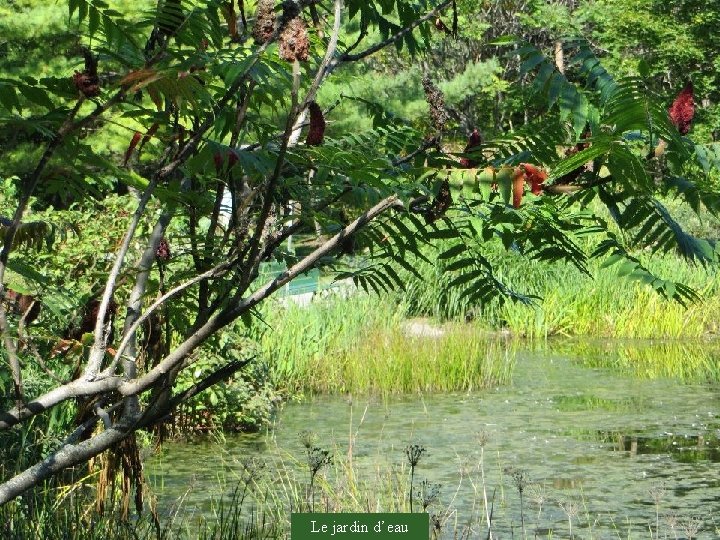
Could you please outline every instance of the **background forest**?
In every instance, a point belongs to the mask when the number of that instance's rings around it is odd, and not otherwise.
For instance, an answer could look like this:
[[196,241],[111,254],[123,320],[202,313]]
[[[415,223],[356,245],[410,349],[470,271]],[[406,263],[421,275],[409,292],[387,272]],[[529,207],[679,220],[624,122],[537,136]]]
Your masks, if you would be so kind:
[[[333,18],[333,2],[271,2],[276,35],[257,38],[262,2],[85,1],[5,0],[0,6],[0,224],[3,312],[0,382],[0,477],[9,487],[2,494],[3,538],[55,537],[72,530],[73,538],[179,535],[155,513],[127,524],[132,504],[139,512],[149,495],[142,464],[160,442],[267,429],[284,403],[319,395],[407,395],[417,392],[462,392],[508,384],[513,372],[495,338],[541,349],[556,337],[622,338],[703,342],[702,355],[659,353],[626,357],[616,366],[641,378],[676,377],[684,381],[720,382],[715,341],[720,313],[716,242],[720,231],[720,5],[693,0],[345,1],[343,17]],[[127,429],[117,441],[46,474],[33,468],[62,449],[98,441],[111,427]],[[245,497],[236,492],[227,514],[201,534],[214,538],[261,534],[239,516]],[[307,26],[305,61],[272,44],[295,8]],[[75,391],[46,407],[44,398],[79,381],[92,383],[113,367],[125,380],[106,392]],[[313,441],[305,443],[311,486],[299,502],[312,508],[317,474],[331,464],[326,452]],[[178,352],[186,358],[141,390],[125,391]],[[304,286],[316,293],[309,306],[288,300]],[[692,113],[679,121],[671,110],[690,95]],[[121,340],[139,366],[135,376],[119,351]],[[275,522],[259,527],[267,539],[279,536],[283,527]],[[418,333],[439,335],[430,348],[417,343]],[[509,472],[523,502],[523,476]],[[134,406],[142,409],[130,427],[123,423]],[[77,113],[77,133],[63,140]],[[123,270],[117,267],[117,252],[128,258]],[[404,207],[407,217],[382,213]],[[26,479],[22,489],[11,486],[13,478]],[[401,492],[417,493],[412,479]],[[207,327],[207,335],[182,349]],[[257,480],[249,471],[244,490]]]

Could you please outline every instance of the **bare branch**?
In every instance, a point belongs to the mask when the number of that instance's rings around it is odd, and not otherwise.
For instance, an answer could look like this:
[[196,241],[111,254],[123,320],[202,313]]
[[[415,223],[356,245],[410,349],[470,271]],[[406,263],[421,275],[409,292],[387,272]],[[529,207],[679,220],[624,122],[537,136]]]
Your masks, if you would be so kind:
[[298,263],[275,279],[268,283],[246,299],[229,306],[211,317],[201,326],[195,329],[189,338],[168,355],[156,366],[143,376],[131,381],[125,381],[119,385],[118,390],[123,396],[137,394],[146,390],[152,386],[181,364],[185,358],[211,335],[232,322],[287,283],[313,266],[318,260],[338,247],[343,239],[353,234],[384,212],[400,204],[399,199],[395,194],[384,199],[363,214],[337,234]]
[[[0,485],[0,505],[65,468],[82,462],[117,444],[140,427],[150,425],[181,403],[230,376],[248,362],[242,361],[228,363],[189,389],[172,397],[173,384],[178,374],[193,363],[198,355],[193,353],[214,334],[233,322],[300,274],[316,266],[323,257],[338,249],[344,240],[389,210],[402,205],[397,195],[387,196],[281,275],[251,293],[247,290],[257,275],[260,262],[269,257],[288,236],[303,226],[301,221],[286,224],[274,222],[274,207],[290,149],[297,144],[303,124],[303,113],[328,75],[341,63],[360,60],[403,38],[449,5],[449,0],[387,39],[357,54],[352,54],[367,33],[363,30],[355,46],[340,54],[337,49],[342,23],[343,0],[334,0],[334,22],[325,53],[304,96],[300,96],[300,65],[294,62],[291,105],[272,167],[258,186],[241,202],[233,197],[233,206],[238,205],[244,216],[243,222],[230,228],[244,241],[242,246],[232,246],[227,233],[218,241],[223,186],[218,182],[214,207],[208,213],[211,228],[204,235],[205,248],[192,245],[196,276],[163,293],[142,313],[143,302],[157,247],[171,219],[169,210],[161,215],[137,263],[138,271],[128,301],[128,310],[119,347],[107,368],[103,369],[107,346],[106,315],[123,266],[130,264],[130,247],[145,216],[156,187],[177,176],[184,164],[197,155],[222,114],[235,112],[235,125],[230,138],[232,148],[237,145],[252,95],[257,93],[251,73],[283,29],[283,23],[276,25],[271,38],[243,59],[243,71],[227,84],[223,95],[193,120],[193,130],[187,140],[171,147],[173,157],[154,163],[154,170],[129,222],[106,282],[95,323],[93,344],[82,376],[26,403],[19,399],[15,407],[0,414],[0,430],[5,430],[71,399],[89,397],[98,398],[94,416],[75,429],[59,448],[45,459]],[[225,277],[209,308],[201,311],[191,328],[183,330],[186,338],[144,374],[135,365],[137,329],[171,299],[198,284],[207,285],[220,275]],[[0,297],[5,269],[15,233],[43,171],[68,134],[85,126],[124,98],[128,88],[123,88],[83,119],[75,121],[82,99],[46,149],[34,172],[25,179],[24,190],[0,256]],[[0,328],[8,351],[17,388],[21,388],[20,359],[15,348],[17,341],[9,332],[4,308],[0,307]],[[319,202],[314,188],[308,184],[311,211],[324,212],[352,188],[348,185],[332,187],[328,199]],[[99,421],[103,420],[104,430],[85,441],[77,442],[78,438]],[[124,406],[123,414],[114,424],[105,407],[112,403],[112,411]],[[139,396],[152,390],[151,404],[141,411]],[[224,256],[224,261],[208,270],[219,250]],[[300,7],[311,5],[315,0],[293,0]],[[423,148],[395,163],[400,164],[427,148]],[[52,374],[34,349],[42,368]],[[147,64],[166,57],[158,53]],[[176,128],[183,112],[175,113]],[[115,374],[121,362],[123,367],[121,376]],[[240,89],[245,89],[244,95],[238,100]],[[191,220],[191,229],[198,223]]]
[[184,290],[201,281],[209,279],[219,274],[231,266],[234,262],[226,261],[211,269],[175,287],[163,295],[154,302],[144,311],[142,315],[135,319],[129,327],[124,332],[123,339],[118,347],[113,360],[106,370],[103,371],[102,376],[111,376],[115,369],[119,360],[123,354],[132,336],[143,322],[155,311],[168,300]]
[[150,388],[168,375],[172,370],[176,368],[199,346],[212,335],[235,320],[229,307],[210,317],[202,326],[195,328],[189,338],[177,347],[153,368],[144,375],[130,381],[124,381],[117,388],[121,395],[126,396],[138,394]]
[[305,98],[303,104],[300,108],[302,110],[312,101],[313,101],[322,82],[331,70],[328,69],[336,52],[341,26],[341,20],[343,0],[335,0],[334,9],[334,21],[333,30],[327,48],[325,55],[318,69],[312,84],[309,89]]
[[[146,290],[151,268],[156,257],[156,252],[172,216],[166,210],[160,217],[153,230],[146,248],[140,259],[135,284],[130,294],[127,306],[127,313],[124,325],[123,338],[128,342],[129,355],[125,359],[123,373],[126,379],[131,379],[137,377],[136,353],[136,331],[128,331],[137,319],[142,308],[142,300]],[[124,414],[136,415],[139,410],[139,403],[135,397],[126,399],[126,408]]]
[[98,374],[107,345],[104,330],[105,317],[111,299],[114,293],[115,284],[133,237],[159,179],[157,174],[150,182],[139,201],[122,243],[116,255],[114,264],[108,277],[98,312],[94,332],[94,342],[89,354],[88,361],[82,377],[88,380],[93,380]]
[[0,430],[6,430],[22,421],[39,414],[63,402],[76,397],[92,396],[117,389],[122,381],[120,377],[110,377],[94,381],[76,380],[55,388],[43,395],[30,401],[22,407],[16,407],[0,414]]
[[113,412],[121,407],[122,403],[117,403],[105,409],[98,404],[94,407],[96,414],[81,424],[71,433],[68,436],[61,445],[61,447],[76,443],[84,433],[85,433],[99,421],[97,420],[102,420],[105,429],[109,429],[113,426],[109,414]]
[[216,116],[229,101],[233,98],[248,75],[270,44],[279,35],[280,29],[276,28],[272,39],[255,50],[244,71],[240,74],[213,108],[212,112],[208,114],[206,119],[189,140],[180,150],[175,160],[163,167],[155,173],[139,204],[122,245],[118,253],[114,266],[108,279],[99,310],[95,331],[95,339],[84,374],[85,379],[90,380],[96,376],[99,370],[106,347],[102,334],[102,324],[114,287],[115,282],[124,258],[140,217],[144,211],[145,207],[154,188],[159,182],[171,176],[194,153],[207,131],[214,125]]
[[258,256],[260,252],[262,237],[265,231],[265,227],[271,212],[273,203],[272,194],[280,177],[290,143],[299,110],[298,105],[298,97],[300,70],[299,63],[296,59],[293,63],[293,84],[291,94],[291,105],[286,122],[285,130],[272,175],[267,181],[264,190],[264,196],[263,205],[255,224],[255,229],[250,244],[250,248],[246,263],[246,268],[242,275],[238,291],[241,295],[248,286],[259,261]]
[[[95,332],[95,339],[84,374],[85,381],[75,381],[59,387],[34,400],[23,407],[18,406],[4,413],[0,413],[0,430],[6,429],[25,419],[40,413],[68,399],[100,393],[117,388],[116,378],[103,378],[90,383],[97,375],[105,353],[105,346],[102,326],[114,285],[131,239],[137,227],[137,223],[148,201],[143,199],[149,195],[159,181],[168,177],[193,153],[206,131],[212,127],[215,116],[230,100],[269,45],[279,34],[280,29],[276,29],[272,39],[254,51],[252,59],[214,108],[206,121],[180,151],[178,156],[174,161],[160,169],[153,177],[140,202],[125,237],[108,280],[98,316]],[[81,121],[71,125],[74,130],[101,114],[112,104],[120,100],[124,95],[124,90],[117,94],[103,106]],[[0,260],[0,288],[5,266]],[[10,231],[5,236],[6,244],[3,253],[9,252],[8,242]],[[46,163],[55,148],[46,150],[47,159],[42,163]],[[123,394],[127,396],[135,394],[130,391]],[[148,386],[138,385],[144,390]],[[21,214],[19,205],[17,213]]]
[[398,205],[400,201],[397,195],[393,195],[384,199],[364,213],[341,231],[285,272],[263,286],[246,299],[241,302],[233,309],[232,314],[237,317],[251,308],[299,275],[310,269],[320,259],[338,247],[343,240],[356,232],[384,212]]
[[254,275],[254,270],[262,259],[261,238],[272,207],[272,197],[270,197],[281,174],[286,153],[291,144],[296,144],[299,136],[299,129],[303,122],[302,114],[309,103],[313,101],[320,85],[331,70],[331,63],[336,51],[341,24],[341,19],[343,0],[335,0],[334,21],[333,31],[328,44],[324,58],[317,70],[313,82],[300,106],[298,106],[299,65],[296,60],[293,66],[293,78],[292,103],[273,175],[269,180],[265,193],[264,206],[256,223],[256,227],[249,255],[246,262],[247,266],[243,274],[239,291],[243,292],[249,284],[250,277]]
[[0,303],[0,332],[7,352],[9,364],[13,380],[13,385],[16,403],[16,407],[22,407],[24,400],[24,395],[23,391],[21,367],[15,344],[10,335],[5,306]]

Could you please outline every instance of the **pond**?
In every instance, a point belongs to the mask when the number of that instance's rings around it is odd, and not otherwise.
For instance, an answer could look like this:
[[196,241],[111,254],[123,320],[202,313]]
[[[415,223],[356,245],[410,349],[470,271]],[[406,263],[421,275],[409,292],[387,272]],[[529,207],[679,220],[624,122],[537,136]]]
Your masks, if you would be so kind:
[[[424,480],[440,484],[439,497],[428,508],[442,521],[442,538],[451,538],[468,526],[467,538],[485,538],[487,516],[483,503],[483,475],[486,497],[492,508],[494,538],[521,538],[524,525],[527,538],[570,538],[570,526],[575,538],[720,538],[720,511],[720,387],[716,384],[665,378],[648,379],[617,369],[623,355],[647,344],[584,344],[579,355],[575,343],[532,350],[513,350],[515,365],[510,385],[468,393],[416,395],[386,400],[360,397],[319,397],[286,405],[266,434],[236,435],[189,444],[166,444],[162,454],[148,462],[148,474],[164,509],[183,496],[185,510],[208,514],[214,497],[231,493],[246,458],[255,456],[267,461],[281,499],[291,491],[289,478],[306,487],[309,479],[299,432],[315,432],[317,446],[330,450],[335,462],[326,471],[328,481],[345,485],[334,477],[352,474],[383,491],[394,482],[406,494],[409,471],[405,450],[408,444],[422,444],[426,449],[415,470],[415,488]],[[352,446],[352,473],[348,473],[348,448]],[[705,353],[707,362],[715,362],[716,356]]]

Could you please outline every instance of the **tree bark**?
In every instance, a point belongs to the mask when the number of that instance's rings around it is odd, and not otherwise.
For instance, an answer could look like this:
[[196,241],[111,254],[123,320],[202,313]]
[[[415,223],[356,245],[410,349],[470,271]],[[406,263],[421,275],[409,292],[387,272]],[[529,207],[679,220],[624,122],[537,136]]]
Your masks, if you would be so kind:
[[555,41],[554,51],[555,63],[558,70],[561,74],[565,74],[565,66],[563,45],[561,40]]

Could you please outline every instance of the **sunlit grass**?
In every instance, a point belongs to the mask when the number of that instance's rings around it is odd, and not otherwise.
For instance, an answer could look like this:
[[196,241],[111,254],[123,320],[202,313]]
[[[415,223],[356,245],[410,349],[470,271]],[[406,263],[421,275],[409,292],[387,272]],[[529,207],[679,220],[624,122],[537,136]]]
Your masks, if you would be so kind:
[[484,328],[493,329],[506,328],[515,335],[542,339],[554,335],[626,338],[700,338],[717,333],[720,327],[720,279],[714,271],[686,261],[673,254],[652,257],[646,263],[657,275],[689,285],[699,293],[703,301],[685,306],[663,298],[650,288],[618,276],[616,268],[601,268],[600,261],[589,261],[590,278],[571,265],[564,263],[549,264],[529,261],[517,254],[505,251],[500,246],[488,245],[486,255],[495,262],[497,278],[517,292],[538,297],[530,306],[519,303],[494,301],[481,305],[470,305],[460,291],[448,289],[448,285],[456,275],[445,272],[443,261],[419,262],[414,265],[423,279],[406,274],[407,290],[399,294],[410,316],[429,316],[444,320],[463,320],[471,318]]
[[362,294],[347,299],[329,299],[307,307],[276,307],[269,312],[266,320],[271,327],[260,338],[260,347],[264,359],[269,363],[276,379],[291,393],[359,393],[390,394],[436,391],[471,390],[508,382],[515,357],[506,340],[490,339],[474,326],[456,323],[433,326],[421,321],[417,330],[404,322],[404,311],[387,300]]
[[305,389],[315,392],[346,392],[401,393],[439,391],[471,390],[507,382],[513,363],[513,356],[505,347],[504,343],[479,338],[472,328],[454,325],[445,329],[445,334],[439,337],[409,337],[398,329],[370,329],[364,341],[346,350],[334,352],[335,360],[328,358],[304,366],[306,373]]
[[[382,395],[434,391],[467,391],[505,383],[510,380],[516,349],[530,346],[526,339],[541,344],[550,336],[596,338],[665,340],[666,345],[618,347],[618,354],[606,355],[598,362],[644,377],[675,377],[688,381],[701,379],[720,380],[720,370],[711,340],[687,341],[712,335],[720,318],[720,296],[709,293],[706,301],[686,307],[664,300],[652,291],[629,282],[621,281],[605,270],[594,280],[569,280],[567,289],[546,288],[543,300],[536,306],[509,304],[472,312],[476,317],[469,322],[460,317],[447,321],[409,318],[424,312],[406,295],[379,297],[358,292],[345,297],[328,296],[301,308],[292,303],[267,305],[263,316],[266,323],[259,337],[260,354],[270,367],[272,380],[290,394],[341,393],[369,393]],[[569,344],[568,354],[582,353],[572,349],[581,342],[576,340]],[[573,269],[563,268],[554,274],[572,275]],[[505,334],[491,333],[502,328],[509,331]],[[584,358],[598,357],[589,352]]]
[[686,340],[644,341],[636,342],[630,341],[609,343],[596,340],[586,340],[554,341],[550,347],[553,352],[569,356],[589,367],[609,367],[639,378],[649,379],[664,378],[673,378],[687,382],[720,381],[720,342],[699,340],[693,341]]

